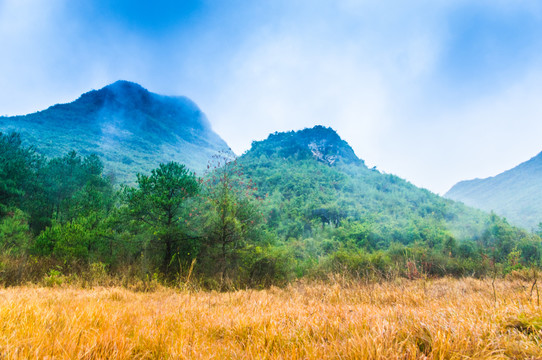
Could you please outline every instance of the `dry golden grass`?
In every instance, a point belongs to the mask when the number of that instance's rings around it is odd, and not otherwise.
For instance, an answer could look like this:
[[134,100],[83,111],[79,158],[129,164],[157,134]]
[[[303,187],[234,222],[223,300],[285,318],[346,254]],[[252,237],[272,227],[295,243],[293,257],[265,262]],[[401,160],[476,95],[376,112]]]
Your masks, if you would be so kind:
[[0,293],[0,358],[117,359],[193,358],[216,359],[454,359],[476,358],[493,359],[518,358],[542,358],[542,313],[534,295],[530,299],[530,283],[518,281],[496,281],[497,300],[495,304],[491,281],[440,279],[425,281],[421,280],[379,284],[349,283],[338,281],[333,285],[313,283],[298,283],[283,289],[237,291],[230,293],[202,292],[179,292],[163,289],[150,293],[138,293],[120,288],[97,288],[90,290],[63,288],[58,289],[26,287],[2,289]]

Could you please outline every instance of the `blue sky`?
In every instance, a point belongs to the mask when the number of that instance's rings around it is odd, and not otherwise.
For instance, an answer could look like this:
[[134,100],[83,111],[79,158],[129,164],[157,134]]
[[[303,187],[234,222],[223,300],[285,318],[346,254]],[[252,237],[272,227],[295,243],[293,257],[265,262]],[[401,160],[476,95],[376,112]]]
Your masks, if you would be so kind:
[[173,1],[83,0],[0,0],[0,114],[16,115],[40,110],[56,103],[72,101],[82,93],[121,79],[134,81],[157,93],[188,96],[194,100],[208,116],[215,129],[239,155],[249,148],[251,141],[265,138],[270,132],[297,129],[321,124],[333,127],[368,164],[441,194],[459,180],[494,175],[530,158],[542,150],[542,6],[539,1],[465,0],[376,1],[362,0]]

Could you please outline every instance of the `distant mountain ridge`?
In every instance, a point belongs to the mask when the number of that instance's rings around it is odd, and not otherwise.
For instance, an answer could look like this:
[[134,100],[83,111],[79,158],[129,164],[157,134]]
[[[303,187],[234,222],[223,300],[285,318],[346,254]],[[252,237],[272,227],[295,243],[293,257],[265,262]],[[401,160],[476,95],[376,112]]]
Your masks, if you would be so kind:
[[530,229],[536,228],[542,220],[542,152],[529,160],[513,168],[495,176],[483,179],[477,179],[462,181],[453,186],[445,195],[448,198],[463,202],[468,205],[488,211],[494,211],[499,215],[506,217],[511,223]]
[[148,91],[139,84],[121,80],[97,90],[88,91],[71,103],[54,105],[45,110],[24,116],[0,117],[0,131],[5,132],[15,131],[21,133],[23,140],[48,157],[60,156],[73,149],[82,155],[96,153],[103,159],[107,173],[114,173],[120,181],[134,181],[136,172],[148,172],[161,162],[176,161],[187,165],[191,170],[202,173],[212,156],[220,151],[231,151],[225,141],[213,131],[209,122],[204,113],[188,98],[159,95]]

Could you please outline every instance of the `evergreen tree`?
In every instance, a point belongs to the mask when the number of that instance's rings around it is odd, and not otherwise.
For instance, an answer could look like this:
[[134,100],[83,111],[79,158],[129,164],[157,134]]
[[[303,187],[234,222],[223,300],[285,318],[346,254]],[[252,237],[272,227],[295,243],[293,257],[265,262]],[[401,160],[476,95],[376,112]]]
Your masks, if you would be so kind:
[[123,192],[130,216],[135,220],[144,224],[152,233],[151,247],[158,250],[162,255],[162,271],[167,274],[174,254],[184,258],[194,257],[197,250],[197,244],[194,238],[188,235],[188,230],[184,224],[183,211],[187,210],[185,206],[190,198],[199,193],[199,184],[194,174],[188,171],[185,166],[174,162],[166,163],[151,171],[151,176],[137,174],[137,188],[126,187]]

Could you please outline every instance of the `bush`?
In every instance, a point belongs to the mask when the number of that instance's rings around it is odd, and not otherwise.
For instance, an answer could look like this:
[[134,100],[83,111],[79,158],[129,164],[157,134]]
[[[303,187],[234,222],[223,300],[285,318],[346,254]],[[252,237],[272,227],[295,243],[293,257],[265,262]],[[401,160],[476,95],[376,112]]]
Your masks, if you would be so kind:
[[286,284],[295,277],[293,253],[284,247],[271,247],[264,249],[256,246],[254,260],[250,266],[248,272],[248,282],[251,287],[267,288],[273,285],[278,286],[282,286]]
[[393,268],[391,259],[384,251],[377,251],[372,253],[368,253],[361,251],[346,250],[342,249],[330,255],[321,262],[320,266],[319,273],[341,273],[356,277],[379,278],[387,277],[391,272]]
[[50,269],[47,275],[44,276],[43,281],[43,285],[47,287],[55,287],[60,286],[64,284],[66,280],[66,277],[57,269]]

